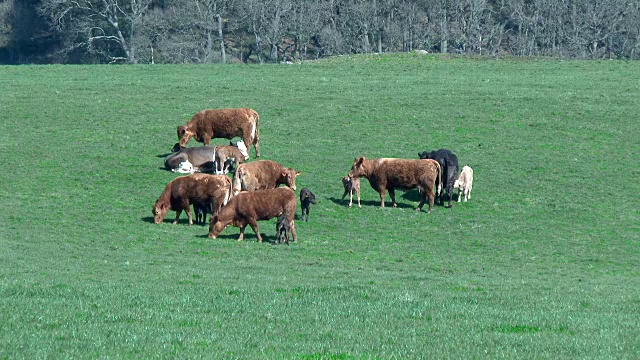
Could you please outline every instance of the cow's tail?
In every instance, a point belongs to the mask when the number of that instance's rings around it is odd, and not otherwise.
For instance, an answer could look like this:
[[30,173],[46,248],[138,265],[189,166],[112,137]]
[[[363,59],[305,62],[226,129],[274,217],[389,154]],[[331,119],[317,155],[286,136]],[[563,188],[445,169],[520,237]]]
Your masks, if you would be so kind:
[[252,144],[246,144],[247,146],[247,152],[251,145],[253,145],[255,150],[256,150],[256,157],[260,157],[259,148],[259,119],[260,121],[259,114],[254,110],[252,110],[252,113],[254,121],[252,123]]
[[238,166],[234,175],[232,183],[232,193],[230,197],[236,196],[241,190],[242,188],[242,179],[244,171],[242,166]]
[[229,180],[229,184],[228,188],[227,193],[223,202],[223,206],[226,205],[233,196],[233,181]]
[[436,163],[437,171],[437,189],[436,194],[437,196],[441,196],[442,188],[443,185],[442,180],[442,170],[440,165],[437,161],[433,161]]

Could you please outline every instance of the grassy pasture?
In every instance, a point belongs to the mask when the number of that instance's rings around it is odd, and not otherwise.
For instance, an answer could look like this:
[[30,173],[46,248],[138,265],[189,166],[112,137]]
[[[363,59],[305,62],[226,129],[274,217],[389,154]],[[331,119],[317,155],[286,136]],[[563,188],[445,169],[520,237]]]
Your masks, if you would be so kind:
[[[399,55],[343,57],[299,65],[153,66],[34,66],[0,67],[0,148],[7,160],[0,178],[0,358],[183,357],[296,358],[636,358],[640,357],[640,140],[640,62],[448,58]],[[290,246],[259,245],[248,227],[245,242],[235,242],[239,230],[229,226],[217,240],[208,239],[206,226],[172,225],[173,211],[160,226],[152,223],[151,206],[168,181],[178,175],[162,170],[163,157],[176,141],[175,128],[201,109],[247,106],[261,113],[261,156],[301,170],[297,188],[310,187],[318,198],[309,223],[297,222],[300,241]],[[419,151],[442,147],[452,150],[476,172],[472,200],[449,209],[437,205],[432,214],[413,212],[418,200],[417,192],[397,193],[399,208],[378,209],[379,197],[363,179],[363,208],[346,208],[339,177],[347,173],[355,156],[416,158]],[[259,223],[267,241],[275,239],[275,221]]]

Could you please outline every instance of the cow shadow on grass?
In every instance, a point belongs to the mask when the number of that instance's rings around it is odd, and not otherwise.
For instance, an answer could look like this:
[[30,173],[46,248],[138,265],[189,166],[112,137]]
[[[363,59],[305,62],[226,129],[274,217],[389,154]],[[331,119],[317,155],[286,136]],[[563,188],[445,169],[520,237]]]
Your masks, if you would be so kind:
[[[362,198],[360,202],[362,207],[380,207],[380,200],[362,200]],[[340,206],[348,207],[349,200],[346,196],[344,200],[340,198],[334,197],[333,198],[329,198],[329,200]],[[416,205],[414,205],[402,202],[399,201],[398,194],[396,193],[397,208],[415,208]],[[387,195],[385,202],[385,208],[391,208],[391,198]],[[354,196],[352,207],[357,207],[357,198]],[[417,201],[419,203],[419,197]]]
[[[228,240],[237,241],[239,234],[237,233],[231,233],[229,234],[219,234],[216,239],[210,239],[213,240]],[[244,242],[258,242],[257,237],[255,233],[249,232],[245,229]],[[268,243],[278,245],[274,243],[278,235],[268,235],[261,232],[262,240],[263,238],[263,243]],[[202,238],[208,238],[208,233],[204,235],[198,235],[195,237]],[[293,242],[293,241],[290,237],[290,241]]]
[[[154,224],[154,217],[150,216],[145,216],[147,217],[142,217],[141,220],[148,223]],[[177,223],[176,226],[181,225],[187,225],[188,227],[188,218],[180,218]],[[197,226],[208,227],[209,225],[208,220],[204,223],[196,223],[194,217],[194,221],[193,226]],[[174,218],[165,218],[162,223],[171,224],[173,225]]]

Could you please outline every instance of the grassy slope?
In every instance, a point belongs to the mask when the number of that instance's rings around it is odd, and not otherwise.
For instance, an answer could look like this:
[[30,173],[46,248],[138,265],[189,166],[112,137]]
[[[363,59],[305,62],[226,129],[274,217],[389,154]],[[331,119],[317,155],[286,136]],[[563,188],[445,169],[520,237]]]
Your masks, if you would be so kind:
[[[640,357],[640,228],[638,204],[640,63],[530,60],[471,60],[393,55],[378,57],[347,57],[296,66],[29,66],[0,68],[0,147],[6,159],[0,189],[0,357],[189,356],[322,356],[581,357]],[[161,170],[162,157],[176,141],[175,128],[203,108],[251,106],[261,114],[261,155],[302,171],[297,187],[310,187],[321,201],[311,209],[311,223],[298,223],[299,243],[288,247],[256,243],[250,229],[247,242],[236,243],[238,228],[227,228],[219,240],[208,240],[206,227],[169,224],[153,225],[150,207],[174,174]],[[475,169],[475,183],[471,202],[448,209],[438,206],[431,215],[412,211],[418,199],[416,192],[399,193],[400,209],[377,209],[378,195],[363,181],[363,209],[344,207],[340,177],[347,173],[355,156],[417,158],[417,151],[447,147]],[[273,240],[276,227],[273,221],[261,223],[261,232]]]

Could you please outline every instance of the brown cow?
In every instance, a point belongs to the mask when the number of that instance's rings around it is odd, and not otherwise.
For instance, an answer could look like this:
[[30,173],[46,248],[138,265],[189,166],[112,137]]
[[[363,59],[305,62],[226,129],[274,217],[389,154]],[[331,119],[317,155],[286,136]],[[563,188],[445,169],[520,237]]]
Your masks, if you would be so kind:
[[294,221],[297,204],[295,194],[290,188],[282,188],[260,190],[252,192],[243,192],[232,198],[218,213],[212,217],[209,227],[209,237],[214,239],[230,224],[240,228],[240,234],[237,240],[240,241],[244,239],[244,229],[248,223],[256,234],[259,242],[263,242],[260,234],[257,221],[262,220],[268,220],[283,214],[287,217],[290,225],[290,229],[294,242],[297,241],[297,236]]
[[297,190],[295,181],[297,176],[301,174],[292,168],[287,168],[276,162],[269,160],[261,160],[239,165],[233,177],[233,196],[237,195],[241,191],[251,191],[276,188],[283,184],[289,187],[293,190]]
[[247,147],[253,145],[256,152],[256,157],[260,157],[259,144],[259,115],[255,110],[248,108],[231,108],[227,109],[213,109],[203,110],[195,115],[183,126],[178,126],[177,133],[179,140],[179,146],[184,147],[192,136],[198,141],[208,146],[212,138],[223,138],[232,139],[238,136],[242,138]]
[[221,175],[199,174],[193,174],[191,175],[178,177],[168,183],[160,196],[156,201],[153,207],[154,223],[158,224],[162,222],[168,210],[176,211],[176,216],[173,223],[176,224],[180,215],[183,210],[187,212],[190,226],[194,223],[190,209],[191,203],[201,207],[211,206],[214,215],[219,208],[227,203],[232,195],[231,181],[227,176]]
[[387,188],[392,201],[392,206],[396,208],[395,193],[395,189],[407,190],[417,188],[420,192],[421,196],[421,200],[416,210],[420,211],[427,197],[429,201],[429,214],[432,210],[434,202],[434,186],[437,180],[440,185],[441,177],[441,172],[439,164],[433,160],[418,160],[383,158],[369,160],[364,157],[357,157],[354,162],[348,177],[364,177],[368,179],[372,188],[379,192],[381,200],[381,208],[383,208]]

